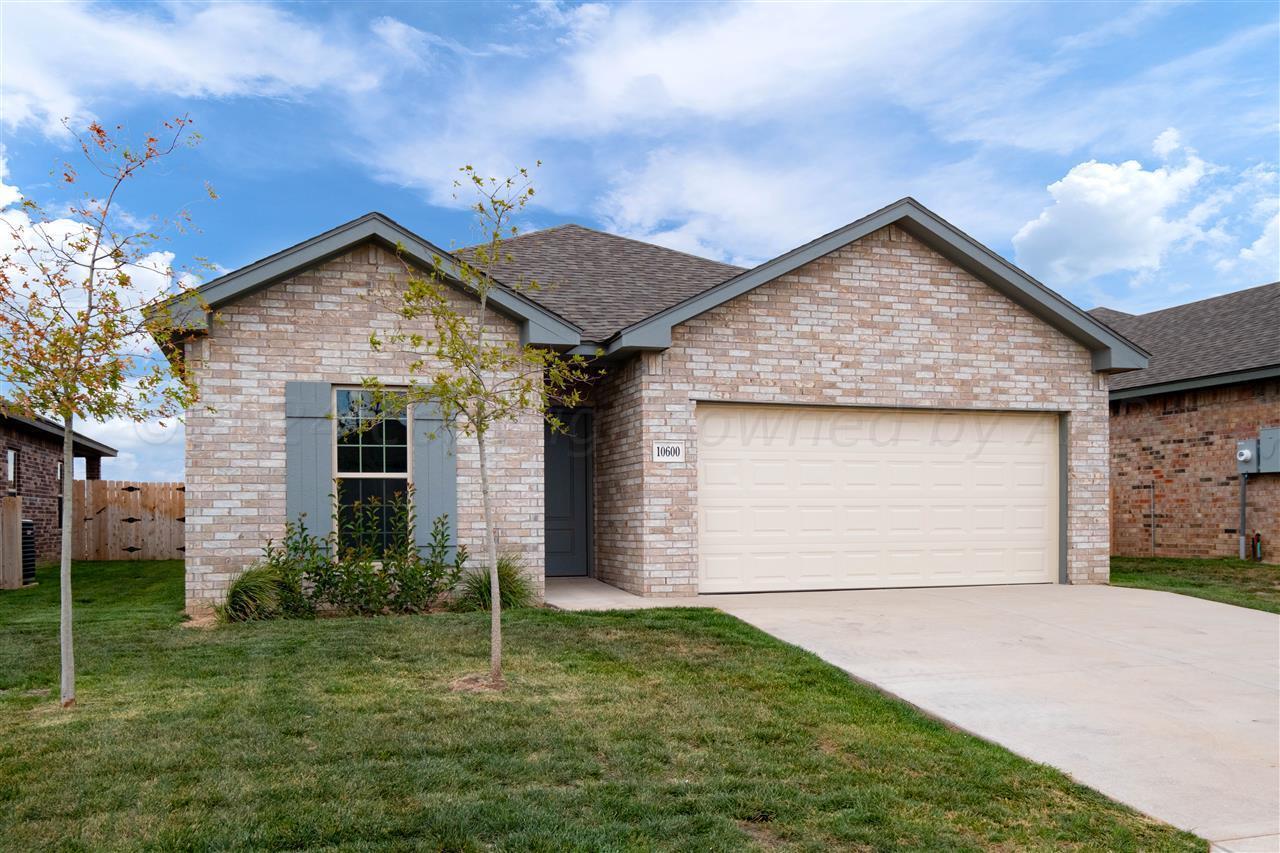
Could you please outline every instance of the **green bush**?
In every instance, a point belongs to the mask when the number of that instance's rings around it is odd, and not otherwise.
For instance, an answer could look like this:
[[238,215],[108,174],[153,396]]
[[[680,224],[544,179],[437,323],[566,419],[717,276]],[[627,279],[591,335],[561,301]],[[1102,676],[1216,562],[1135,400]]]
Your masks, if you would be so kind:
[[264,552],[263,563],[274,568],[279,574],[280,615],[293,618],[313,616],[315,611],[314,597],[307,593],[307,588],[314,585],[313,577],[329,563],[328,550],[322,540],[308,533],[301,518],[296,522],[286,522],[285,538],[279,546],[270,540]]
[[[521,558],[514,555],[499,555],[497,562],[501,605],[504,610],[529,607],[534,603],[534,593]],[[472,570],[463,574],[458,596],[454,603],[454,609],[461,611],[490,610],[491,598],[491,581],[489,569],[485,567]]]
[[320,609],[345,614],[421,613],[436,609],[461,578],[468,556],[465,546],[451,547],[448,517],[443,515],[433,520],[429,543],[421,551],[416,543],[416,514],[411,490],[390,505],[392,534],[386,543],[381,542],[381,514],[385,508],[377,502],[359,503],[333,518],[333,535],[321,538],[305,530],[304,519],[287,523],[285,537],[280,543],[268,542],[262,559],[242,575],[230,588],[227,601],[218,611],[226,621],[311,617]]
[[287,588],[290,582],[284,576],[278,566],[265,561],[253,566],[244,572],[231,583],[225,602],[217,609],[218,615],[224,622],[239,622],[272,619],[286,615],[283,601],[290,597]]
[[315,572],[313,578],[314,596],[317,602],[341,612],[364,615],[383,613],[422,613],[437,607],[442,599],[458,582],[468,558],[466,548],[460,545],[450,557],[448,516],[442,515],[433,520],[430,541],[422,553],[416,543],[417,516],[411,486],[406,493],[393,501],[387,509],[392,515],[390,541],[384,544],[379,541],[380,515],[385,507],[376,502],[356,503],[347,514],[335,514],[334,525],[337,557]]
[[[439,516],[433,522],[430,538],[425,554],[420,554],[411,539],[401,548],[395,549],[384,558],[382,566],[390,572],[394,580],[390,603],[391,610],[403,613],[425,612],[435,607],[459,582],[468,558],[466,546],[458,545],[454,555],[450,556],[450,533],[447,516]],[[413,530],[416,521],[410,509],[408,529]]]

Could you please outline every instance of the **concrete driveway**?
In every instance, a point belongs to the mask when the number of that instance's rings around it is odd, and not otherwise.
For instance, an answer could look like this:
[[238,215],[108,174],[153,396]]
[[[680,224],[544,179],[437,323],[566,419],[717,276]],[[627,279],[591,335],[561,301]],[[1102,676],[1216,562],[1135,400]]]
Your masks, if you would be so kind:
[[700,596],[695,603],[716,606],[970,732],[1001,744],[1022,756],[1060,768],[1081,782],[1149,814],[1208,838],[1223,850],[1280,851],[1280,616],[1172,594],[1098,586],[1040,586]]

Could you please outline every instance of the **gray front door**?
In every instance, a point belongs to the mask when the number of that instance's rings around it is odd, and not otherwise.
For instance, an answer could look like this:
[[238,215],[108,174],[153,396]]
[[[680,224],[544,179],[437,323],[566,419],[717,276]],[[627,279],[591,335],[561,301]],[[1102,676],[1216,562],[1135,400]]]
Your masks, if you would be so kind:
[[546,575],[550,577],[585,576],[589,574],[591,543],[592,416],[589,410],[579,409],[559,412],[558,417],[568,427],[566,432],[553,431],[549,425],[545,433],[545,529]]

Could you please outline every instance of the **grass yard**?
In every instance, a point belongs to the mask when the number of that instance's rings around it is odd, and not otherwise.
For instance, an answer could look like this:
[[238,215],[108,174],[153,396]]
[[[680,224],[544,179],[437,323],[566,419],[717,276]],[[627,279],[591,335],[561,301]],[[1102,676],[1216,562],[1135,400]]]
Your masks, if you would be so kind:
[[1113,557],[1111,561],[1111,581],[1112,585],[1172,592],[1280,614],[1280,566],[1234,559],[1144,558]]
[[487,614],[259,623],[200,630],[179,627],[183,580],[179,563],[101,563],[77,565],[79,706],[69,713],[56,709],[56,575],[45,571],[37,588],[0,594],[0,847],[17,850],[193,849],[476,850],[1001,849],[1204,850],[1205,842],[1134,813],[1052,770],[930,720],[724,614],[696,609],[583,614],[533,610],[508,614],[509,689],[500,695],[455,692],[451,683],[486,666]]

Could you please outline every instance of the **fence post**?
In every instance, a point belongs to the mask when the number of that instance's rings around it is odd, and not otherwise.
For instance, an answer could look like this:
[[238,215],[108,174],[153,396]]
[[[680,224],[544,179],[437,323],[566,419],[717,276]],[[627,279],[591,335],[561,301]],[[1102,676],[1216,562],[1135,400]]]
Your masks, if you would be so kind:
[[22,508],[22,500],[20,496],[7,496],[0,499],[0,589],[16,589],[22,587],[22,530],[21,526]]

